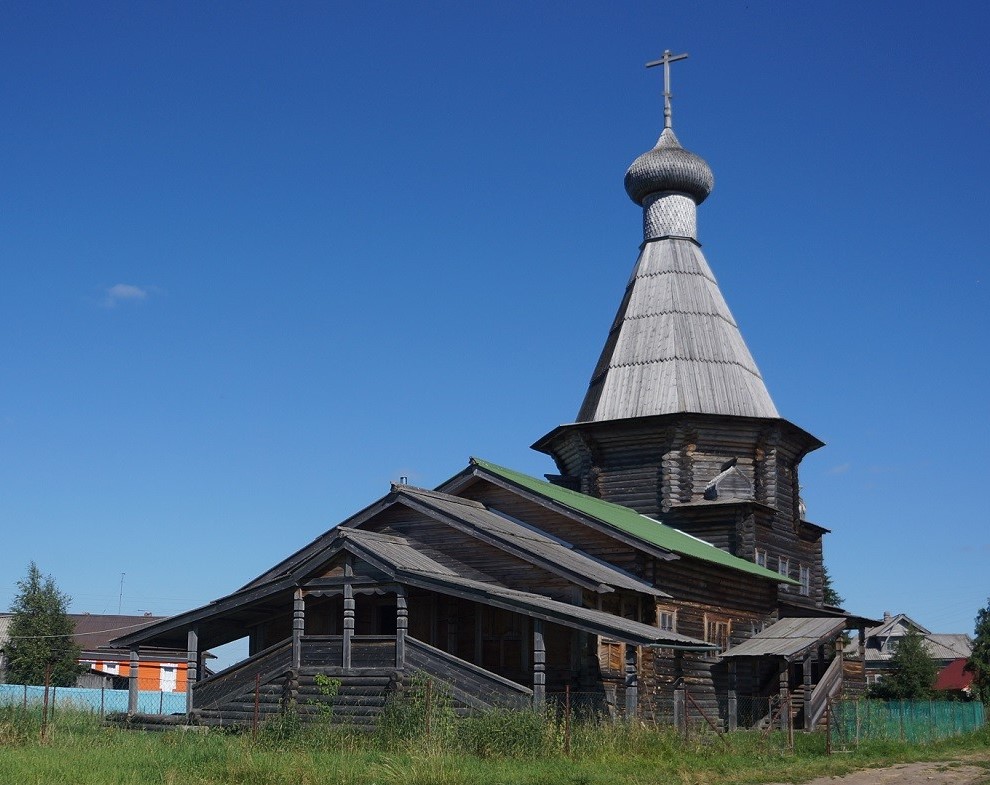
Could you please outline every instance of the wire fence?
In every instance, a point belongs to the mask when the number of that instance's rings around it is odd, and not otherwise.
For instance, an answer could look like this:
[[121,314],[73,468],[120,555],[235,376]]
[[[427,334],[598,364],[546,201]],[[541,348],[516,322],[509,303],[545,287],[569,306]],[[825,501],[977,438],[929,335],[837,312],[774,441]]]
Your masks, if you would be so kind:
[[900,740],[915,743],[930,742],[978,730],[986,723],[985,708],[980,701],[884,701],[861,699],[835,701],[831,705],[831,729],[836,741],[847,746],[854,746],[863,740]]
[[[101,688],[49,687],[48,692],[48,704],[56,708],[69,708],[97,713],[101,716],[115,712],[127,712],[129,691]],[[150,714],[180,714],[186,711],[186,693],[150,691],[138,691],[138,712]],[[45,687],[28,685],[0,684],[0,706],[42,706],[45,701]]]

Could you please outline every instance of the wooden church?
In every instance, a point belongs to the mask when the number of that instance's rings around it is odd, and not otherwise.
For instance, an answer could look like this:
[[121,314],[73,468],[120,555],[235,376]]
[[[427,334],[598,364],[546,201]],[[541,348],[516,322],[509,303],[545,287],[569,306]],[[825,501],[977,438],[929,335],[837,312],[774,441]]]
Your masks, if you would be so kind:
[[[231,594],[116,640],[137,661],[143,648],[184,647],[188,650],[188,711],[195,722],[238,723],[320,697],[313,682],[320,673],[341,680],[333,715],[342,721],[370,724],[390,696],[417,678],[427,678],[463,711],[539,705],[566,692],[604,712],[679,723],[703,713],[730,728],[762,718],[740,709],[741,698],[769,709],[778,695],[792,708],[786,715],[809,729],[819,720],[827,698],[863,675],[836,644],[845,629],[863,622],[823,603],[822,527],[806,520],[799,492],[799,464],[823,442],[780,416],[701,251],[695,215],[713,188],[713,174],[705,160],[682,147],[670,125],[669,65],[678,58],[667,52],[661,62],[666,72],[665,125],[655,146],[634,160],[625,175],[626,191],[643,212],[642,248],[575,422],[555,427],[532,446],[552,458],[558,470],[542,480],[478,459],[431,491],[402,484]],[[247,660],[197,682],[201,652],[244,637],[250,640]]]

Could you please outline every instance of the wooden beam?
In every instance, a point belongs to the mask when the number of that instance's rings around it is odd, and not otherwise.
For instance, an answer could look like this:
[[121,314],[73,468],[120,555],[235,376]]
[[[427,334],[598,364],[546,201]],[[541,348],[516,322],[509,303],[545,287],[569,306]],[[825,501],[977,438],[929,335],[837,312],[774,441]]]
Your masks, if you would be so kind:
[[804,693],[803,698],[804,720],[804,727],[805,731],[810,731],[814,728],[812,726],[811,705],[812,683],[812,652],[809,651],[803,661],[803,683]]

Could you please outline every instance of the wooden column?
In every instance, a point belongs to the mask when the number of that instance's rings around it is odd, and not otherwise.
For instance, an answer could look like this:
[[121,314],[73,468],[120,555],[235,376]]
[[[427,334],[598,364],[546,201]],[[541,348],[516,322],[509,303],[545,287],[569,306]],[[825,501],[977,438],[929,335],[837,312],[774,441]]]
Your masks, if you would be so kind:
[[138,708],[138,694],[139,686],[138,682],[139,676],[139,657],[137,649],[133,648],[130,651],[130,658],[128,688],[128,713],[133,714],[137,712]]
[[352,584],[353,572],[353,558],[349,553],[345,558],[344,568],[343,607],[342,668],[351,669],[351,658],[352,638],[354,633],[355,619],[355,603]]
[[546,657],[543,622],[539,619],[533,619],[533,704],[535,709],[542,709],[545,703],[545,677]]
[[293,600],[292,639],[291,645],[292,649],[292,669],[299,670],[301,663],[301,652],[302,638],[305,627],[305,599],[301,588],[296,588],[294,593]]
[[790,724],[790,714],[788,697],[789,695],[789,685],[788,680],[789,668],[789,664],[786,659],[782,659],[779,666],[779,687],[780,709],[780,726],[781,730],[786,732]]
[[806,731],[812,731],[811,703],[812,687],[812,653],[809,651],[805,656],[803,662],[803,685],[804,693],[803,698],[804,720],[804,727]]
[[737,693],[737,660],[731,657],[728,661],[728,691],[727,710],[728,730],[731,732],[737,729],[738,714]]
[[860,660],[864,662],[864,675],[865,673],[865,645],[866,639],[865,630],[866,630],[865,626],[861,624],[858,629],[858,652]]
[[398,586],[396,592],[396,637],[395,664],[397,669],[403,669],[405,660],[405,641],[408,629],[408,612],[406,595],[404,587]]
[[685,693],[685,685],[683,667],[683,652],[680,650],[675,650],[674,661],[675,674],[673,703],[674,723],[675,727],[678,731],[682,731],[686,728]]
[[625,648],[625,711],[626,719],[630,721],[636,719],[638,712],[638,682],[637,659],[638,651],[635,645],[626,643]]
[[198,642],[198,633],[197,628],[190,628],[187,633],[187,681],[186,710],[187,714],[192,713],[194,706],[194,687],[198,679],[198,665],[199,661]]

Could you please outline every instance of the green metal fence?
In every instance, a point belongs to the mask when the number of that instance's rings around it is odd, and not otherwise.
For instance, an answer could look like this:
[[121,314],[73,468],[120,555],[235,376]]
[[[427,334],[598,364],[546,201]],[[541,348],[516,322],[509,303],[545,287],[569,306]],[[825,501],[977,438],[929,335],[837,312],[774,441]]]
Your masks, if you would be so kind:
[[831,728],[834,738],[841,743],[854,745],[864,740],[884,739],[923,743],[977,730],[985,724],[984,705],[978,701],[963,702],[955,701],[887,701],[857,699],[837,701],[831,704]]

